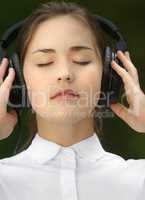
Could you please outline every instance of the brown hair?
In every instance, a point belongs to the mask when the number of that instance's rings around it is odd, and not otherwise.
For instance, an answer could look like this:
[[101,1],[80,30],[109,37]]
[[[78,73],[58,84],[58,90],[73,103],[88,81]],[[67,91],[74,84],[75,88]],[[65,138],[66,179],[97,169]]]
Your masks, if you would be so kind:
[[[58,16],[67,15],[75,17],[88,26],[94,37],[95,41],[96,53],[98,51],[103,64],[104,51],[105,45],[105,39],[103,31],[101,29],[92,16],[88,10],[77,3],[72,2],[58,1],[53,1],[46,3],[42,4],[35,10],[32,13],[26,20],[19,33],[16,42],[16,51],[18,52],[20,59],[21,65],[23,66],[24,61],[28,46],[32,38],[35,31],[39,24],[47,20]],[[32,114],[31,118],[26,122],[30,124],[29,128],[28,138],[27,142],[20,148],[18,152],[28,147],[36,133],[37,130],[36,117]],[[94,117],[94,129],[97,134],[98,135],[103,134],[102,130],[102,126],[103,122],[102,117]],[[95,108],[95,111],[98,112],[98,108]],[[31,119],[31,123],[30,122]]]

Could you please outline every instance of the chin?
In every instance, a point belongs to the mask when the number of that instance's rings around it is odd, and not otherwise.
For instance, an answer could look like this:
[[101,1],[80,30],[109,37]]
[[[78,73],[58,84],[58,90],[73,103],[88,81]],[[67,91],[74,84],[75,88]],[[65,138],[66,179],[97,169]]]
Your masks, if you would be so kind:
[[74,124],[82,120],[90,115],[90,113],[89,109],[85,109],[83,108],[81,109],[77,107],[72,108],[68,108],[64,106],[64,107],[55,108],[55,109],[51,107],[42,110],[42,109],[36,111],[36,113],[49,122],[53,123],[66,124],[64,123],[70,124]]

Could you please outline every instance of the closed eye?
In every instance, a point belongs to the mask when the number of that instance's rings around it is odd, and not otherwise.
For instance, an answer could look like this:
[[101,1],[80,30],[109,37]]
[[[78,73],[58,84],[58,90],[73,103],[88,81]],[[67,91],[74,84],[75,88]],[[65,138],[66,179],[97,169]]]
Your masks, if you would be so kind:
[[83,62],[73,62],[81,65],[86,65],[92,62],[90,61],[87,61]]
[[38,67],[41,67],[49,65],[54,62],[49,62],[51,63],[47,63],[37,64]]
[[[80,65],[86,65],[90,63],[91,63],[91,61],[79,62],[74,61],[74,63],[76,63]],[[51,63],[47,63],[37,64],[38,67],[42,67],[47,66],[53,63],[54,62],[49,62]]]

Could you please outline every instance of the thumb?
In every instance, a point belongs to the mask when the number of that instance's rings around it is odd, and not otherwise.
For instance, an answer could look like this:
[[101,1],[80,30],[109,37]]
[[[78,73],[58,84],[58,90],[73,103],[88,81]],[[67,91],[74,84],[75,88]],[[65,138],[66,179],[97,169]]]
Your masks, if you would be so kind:
[[137,118],[136,118],[131,109],[126,108],[126,107],[119,103],[114,103],[116,104],[111,104],[110,106],[113,111],[124,121],[133,129],[139,132],[144,132],[145,129],[143,123],[141,127],[139,123],[141,121]]
[[116,104],[111,104],[110,106],[113,112],[119,117],[125,121],[129,121],[128,120],[130,113],[129,113],[127,108],[123,105],[119,103],[114,103]]
[[16,111],[15,110],[11,110],[10,113],[12,115],[16,122],[18,122],[18,116]]

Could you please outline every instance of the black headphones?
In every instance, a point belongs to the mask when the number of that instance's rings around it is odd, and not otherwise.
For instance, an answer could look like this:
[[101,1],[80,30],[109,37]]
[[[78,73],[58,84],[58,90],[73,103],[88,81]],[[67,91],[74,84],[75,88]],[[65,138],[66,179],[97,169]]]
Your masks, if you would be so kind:
[[101,86],[101,93],[100,98],[98,102],[99,105],[103,105],[104,108],[109,107],[111,103],[115,103],[118,102],[119,98],[120,93],[121,95],[121,90],[123,87],[123,82],[121,78],[117,73],[117,72],[112,69],[111,65],[111,61],[114,60],[123,68],[124,68],[123,64],[122,63],[117,57],[117,51],[120,50],[123,52],[127,51],[127,46],[126,42],[124,38],[117,27],[116,26],[116,25],[109,20],[97,15],[93,15],[96,21],[102,29],[106,33],[113,39],[114,39],[116,45],[114,51],[110,45],[109,47],[109,45],[105,47],[104,58],[103,72]]
[[[105,107],[109,107],[110,104],[113,103],[117,102],[119,100],[119,96],[123,83],[120,76],[112,69],[111,65],[111,61],[114,60],[122,67],[123,67],[122,63],[119,60],[116,55],[117,50],[120,50],[124,52],[127,50],[127,46],[125,41],[123,37],[116,26],[109,20],[97,15],[92,15],[94,21],[95,20],[96,25],[99,25],[105,33],[106,33],[113,39],[114,39],[115,44],[115,48],[114,52],[112,48],[110,45],[106,46],[104,53],[104,62],[102,78],[101,87],[101,91],[100,98],[97,105],[101,105]],[[6,31],[0,41],[0,59],[4,58],[5,57],[9,58],[9,67],[13,67],[14,68],[16,73],[15,78],[13,82],[11,92],[10,90],[10,95],[9,100],[10,104],[9,108],[12,107],[17,111],[19,117],[19,112],[23,108],[32,108],[28,97],[27,92],[25,81],[22,72],[22,67],[21,65],[19,56],[17,52],[13,52],[12,56],[8,56],[7,48],[8,50],[8,48],[16,38],[26,19],[24,20],[19,22],[13,25],[7,30]],[[8,73],[8,68],[7,70],[4,78],[4,80]]]

